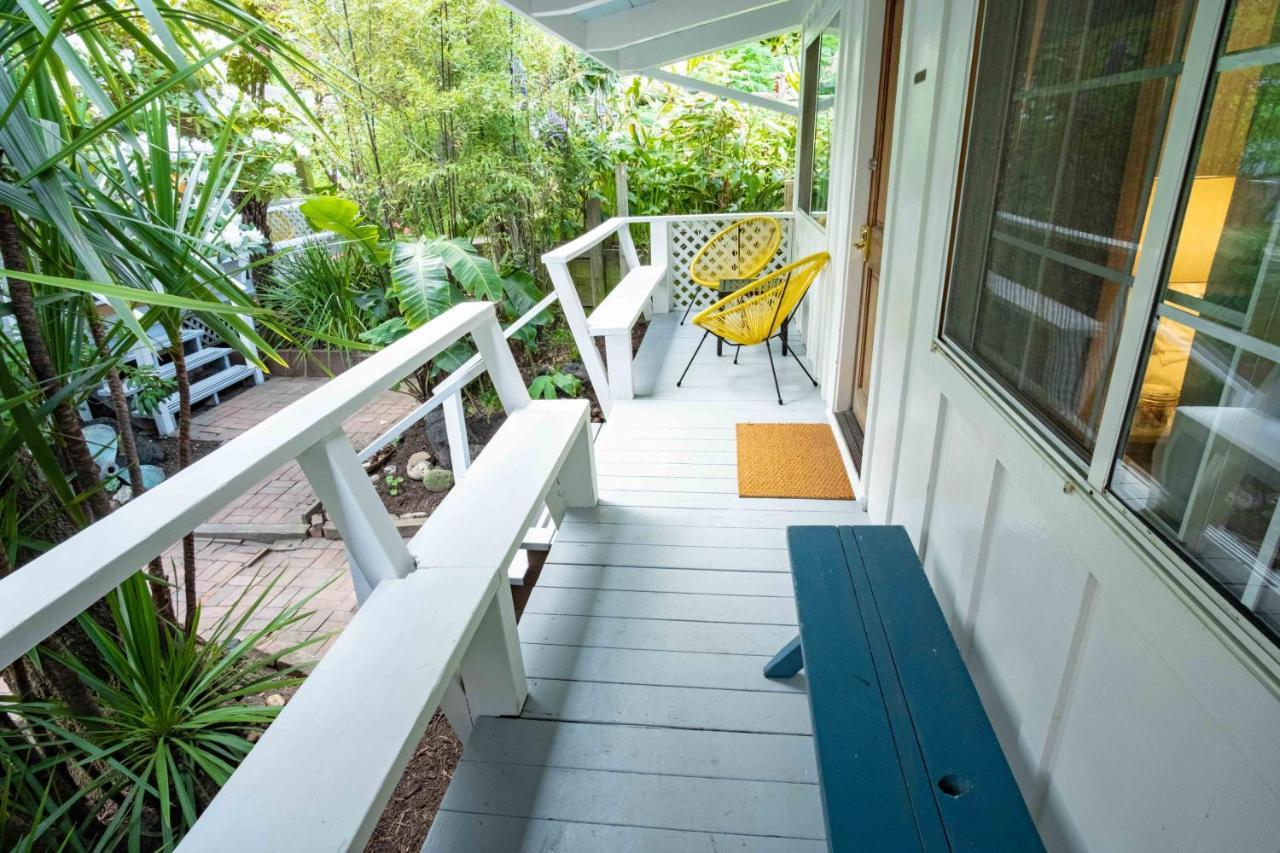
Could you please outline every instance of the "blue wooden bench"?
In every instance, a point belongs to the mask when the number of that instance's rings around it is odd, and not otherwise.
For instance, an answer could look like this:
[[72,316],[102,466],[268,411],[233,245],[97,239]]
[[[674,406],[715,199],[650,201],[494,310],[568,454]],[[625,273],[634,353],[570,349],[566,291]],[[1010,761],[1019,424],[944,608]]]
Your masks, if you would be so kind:
[[765,668],[765,676],[782,679],[806,671],[829,848],[833,851],[1040,851],[1043,846],[948,627],[905,531],[900,527],[823,527],[789,527],[788,538],[800,632]]

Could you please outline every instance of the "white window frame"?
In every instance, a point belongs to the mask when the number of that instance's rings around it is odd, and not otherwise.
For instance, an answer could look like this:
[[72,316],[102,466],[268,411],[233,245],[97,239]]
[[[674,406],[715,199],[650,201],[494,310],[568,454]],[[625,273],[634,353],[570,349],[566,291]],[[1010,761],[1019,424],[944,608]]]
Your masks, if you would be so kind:
[[[1158,309],[1165,270],[1178,236],[1174,229],[1186,182],[1193,177],[1195,143],[1217,62],[1220,37],[1227,24],[1228,0],[1200,0],[1194,11],[1158,169],[1146,237],[1131,286],[1095,443],[1084,467],[1079,454],[961,345],[943,336],[949,282],[940,291],[934,313],[932,349],[943,357],[996,408],[1045,460],[1063,475],[1064,488],[1080,489],[1122,536],[1137,545],[1186,601],[1202,613],[1207,623],[1218,626],[1239,648],[1245,660],[1280,679],[1280,642],[1253,622],[1201,572],[1192,560],[1110,491],[1113,468],[1127,437],[1131,403],[1143,377],[1150,325]],[[958,215],[958,203],[953,205],[952,216]],[[958,201],[959,183],[952,188]]]
[[[803,40],[801,51],[801,73],[795,192],[793,207],[796,212],[804,216],[813,227],[826,234],[827,226],[814,218],[811,213],[815,138],[814,134],[817,114],[817,86],[821,63],[810,61],[810,53],[819,44],[823,35],[841,15],[843,8],[837,3],[817,15],[808,24],[809,37]],[[835,151],[838,97],[831,106],[832,115],[831,152]],[[844,74],[837,62],[837,95],[843,90]],[[828,173],[828,209],[831,203],[834,169]],[[844,39],[841,31],[841,50],[844,51]],[[830,214],[829,209],[826,213],[829,222]]]

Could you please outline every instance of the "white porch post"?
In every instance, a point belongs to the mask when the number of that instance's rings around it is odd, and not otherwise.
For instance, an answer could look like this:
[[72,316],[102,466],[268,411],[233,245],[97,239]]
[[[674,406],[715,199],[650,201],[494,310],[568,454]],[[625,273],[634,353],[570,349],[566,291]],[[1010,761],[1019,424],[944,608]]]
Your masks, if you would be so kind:
[[442,401],[442,410],[445,422],[450,453],[451,466],[455,481],[460,480],[470,465],[470,447],[465,418],[465,412],[460,392],[453,392]]
[[635,269],[640,265],[638,254],[630,229],[629,221],[623,221],[618,228],[617,232],[622,256],[626,261],[627,273]]
[[471,334],[481,358],[505,410],[509,414],[527,406],[531,399],[510,349],[495,316],[473,330]]
[[588,508],[598,505],[598,489],[591,424],[587,422],[584,426],[569,451],[546,501],[552,520],[557,527],[561,522],[567,508]]
[[[527,696],[528,689],[517,631],[513,602],[504,567],[494,575],[495,590],[460,665],[459,673],[472,724],[481,716],[507,716],[520,714]],[[468,568],[454,569],[436,569],[432,571],[474,571]]]
[[592,338],[588,329],[587,319],[566,262],[547,260],[546,266],[558,295],[564,315],[576,342],[585,368],[591,381],[602,410],[607,418],[611,408],[610,386],[606,374],[605,366],[596,348],[591,344]]
[[[617,163],[614,170],[615,186],[615,196],[616,202],[614,215],[619,218],[629,218],[629,191],[627,167],[625,163]],[[629,269],[628,260],[621,251],[619,257],[619,264],[621,276],[625,276]]]
[[653,293],[653,312],[657,314],[668,313],[671,309],[670,233],[670,223],[664,219],[650,221],[650,263],[665,269],[662,279]]
[[346,547],[350,569],[358,601],[363,603],[376,585],[383,580],[406,577],[415,567],[414,561],[357,457],[344,431],[340,428],[298,455],[298,462],[323,505],[335,524]]
[[613,400],[629,400],[634,398],[634,386],[632,368],[632,359],[631,336],[629,331],[625,334],[611,334],[604,336],[610,393]]

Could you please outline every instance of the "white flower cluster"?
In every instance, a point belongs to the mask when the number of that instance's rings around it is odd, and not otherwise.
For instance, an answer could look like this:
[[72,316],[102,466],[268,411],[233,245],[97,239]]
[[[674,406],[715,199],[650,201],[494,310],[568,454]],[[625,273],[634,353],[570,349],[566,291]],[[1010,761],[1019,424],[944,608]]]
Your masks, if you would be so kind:
[[239,104],[243,96],[241,90],[233,84],[224,83],[219,86],[214,100],[217,111],[225,116],[230,114]]
[[173,127],[168,127],[168,150],[180,157],[188,157],[211,156],[215,151],[215,146],[207,140],[191,137],[181,137]]
[[274,132],[264,128],[255,128],[251,133],[251,138],[256,142],[260,144],[271,145],[275,145],[283,147],[291,144],[292,138],[289,134],[281,132]]
[[237,214],[229,220],[220,233],[220,241],[233,251],[247,250],[261,246],[267,242],[265,236],[258,228],[251,226],[244,226],[241,215]]

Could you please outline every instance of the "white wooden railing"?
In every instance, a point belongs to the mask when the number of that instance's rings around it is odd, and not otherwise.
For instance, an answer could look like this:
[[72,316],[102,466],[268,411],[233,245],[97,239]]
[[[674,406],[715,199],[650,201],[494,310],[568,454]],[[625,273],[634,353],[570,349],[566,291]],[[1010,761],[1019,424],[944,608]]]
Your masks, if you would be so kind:
[[[476,354],[436,385],[430,398],[403,417],[359,452],[358,456],[363,463],[384,447],[399,438],[414,425],[421,421],[436,407],[443,407],[452,469],[455,477],[460,478],[470,465],[470,445],[467,432],[462,394],[463,389],[485,372],[485,366],[480,354]],[[502,331],[503,337],[508,340],[557,302],[558,295],[554,292],[545,297]]]
[[[640,313],[664,313],[670,309],[664,228],[651,228],[651,264],[642,268],[630,229],[631,217],[614,217],[567,243],[542,256],[603,413],[607,419],[615,399],[629,399],[634,393],[630,331]],[[627,274],[588,318],[569,270],[569,263],[615,235],[617,237]],[[593,342],[596,336],[604,336],[608,361],[607,370]]]
[[[745,212],[739,213],[615,217],[542,256],[602,410],[607,418],[615,401],[631,399],[635,393],[630,332],[639,314],[664,313],[700,300],[708,300],[710,292],[691,283],[688,269],[693,256],[714,234],[736,220],[761,214]],[[570,263],[616,235],[627,274],[588,317],[569,271]],[[783,266],[793,258],[793,212],[767,213],[783,221],[783,239],[766,272]],[[649,264],[641,265],[630,228],[634,224],[648,227],[650,240]],[[605,340],[607,366],[601,359],[593,341],[597,336]]]
[[[183,850],[286,850],[361,849],[398,778],[438,706],[464,741],[478,716],[519,713],[528,693],[504,568],[535,515],[546,505],[557,523],[567,507],[595,505],[596,489],[587,403],[580,400],[531,402],[490,303],[461,304],[353,368],[0,581],[0,668],[26,653],[181,537],[289,460],[297,459],[343,537],[361,610],[212,803],[182,844]],[[342,426],[347,417],[467,334],[471,336],[509,417],[468,472],[411,542],[404,542],[377,496]]]

